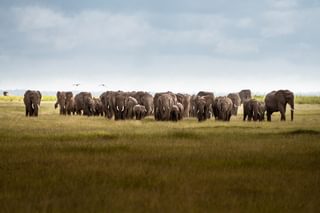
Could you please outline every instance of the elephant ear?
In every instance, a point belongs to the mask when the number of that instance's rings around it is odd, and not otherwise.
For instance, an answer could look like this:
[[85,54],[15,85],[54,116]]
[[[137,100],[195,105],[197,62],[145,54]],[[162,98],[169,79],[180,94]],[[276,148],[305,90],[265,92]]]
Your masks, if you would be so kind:
[[37,91],[37,92],[39,96],[40,101],[42,97],[42,96],[40,91]]

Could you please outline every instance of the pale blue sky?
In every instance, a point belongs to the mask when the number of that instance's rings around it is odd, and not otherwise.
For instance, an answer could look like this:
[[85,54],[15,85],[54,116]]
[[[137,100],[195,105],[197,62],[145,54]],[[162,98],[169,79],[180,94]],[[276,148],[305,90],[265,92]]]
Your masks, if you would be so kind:
[[99,85],[103,83],[111,90],[131,90],[193,92],[200,90],[209,90],[217,92],[237,91],[243,88],[249,88],[254,91],[265,92],[276,89],[286,88],[298,92],[320,91],[318,83],[320,79],[320,29],[319,25],[320,15],[320,0],[270,0],[256,1],[252,0],[236,1],[208,0],[197,1],[185,0],[170,0],[159,1],[141,0],[121,1],[111,0],[107,1],[61,0],[52,1],[44,0],[19,1],[13,0],[0,0],[0,89],[23,89],[32,88],[42,90],[65,90],[74,89],[72,83],[82,83],[78,90],[88,90],[92,91],[103,90]]

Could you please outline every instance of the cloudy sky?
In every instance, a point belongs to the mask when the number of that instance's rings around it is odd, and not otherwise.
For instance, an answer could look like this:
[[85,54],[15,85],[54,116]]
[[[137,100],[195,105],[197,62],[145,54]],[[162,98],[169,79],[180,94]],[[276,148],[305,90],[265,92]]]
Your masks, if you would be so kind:
[[189,0],[164,0],[160,1],[142,0],[130,0],[126,1],[114,0],[97,0],[93,1],[79,0],[28,0],[0,0],[0,89],[23,89],[30,88],[42,90],[65,90],[74,89],[72,83],[80,83],[79,90],[102,91],[100,84],[105,84],[107,90],[131,90],[193,92],[200,90],[209,90],[217,92],[237,91],[243,88],[249,88],[254,91],[265,92],[276,89],[287,88],[297,92],[319,91],[320,69],[320,0],[246,0],[242,1],[206,0],[193,1]]

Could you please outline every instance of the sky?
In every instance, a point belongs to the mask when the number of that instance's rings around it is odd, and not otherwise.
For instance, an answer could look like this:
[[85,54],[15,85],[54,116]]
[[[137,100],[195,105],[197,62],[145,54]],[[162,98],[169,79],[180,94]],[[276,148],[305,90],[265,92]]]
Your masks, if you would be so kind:
[[[0,90],[25,89],[33,89],[49,91],[66,90],[98,91],[109,90],[121,90],[168,91],[193,93],[202,90],[218,92],[233,92],[248,88],[257,92],[266,92],[279,89],[289,89],[295,92],[319,92],[320,69],[320,0],[245,0],[241,1],[235,0],[226,1],[222,0],[164,0],[160,1],[146,0],[95,0],[91,1],[81,0],[27,0],[0,0]],[[79,83],[80,87],[74,88],[74,83]]]

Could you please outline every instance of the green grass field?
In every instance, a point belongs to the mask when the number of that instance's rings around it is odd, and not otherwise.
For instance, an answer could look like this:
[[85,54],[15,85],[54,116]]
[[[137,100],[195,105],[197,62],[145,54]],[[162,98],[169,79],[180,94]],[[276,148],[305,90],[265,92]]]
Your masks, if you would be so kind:
[[53,108],[53,100],[42,102],[39,118],[25,118],[24,107],[20,99],[9,100],[1,98],[0,105],[0,200],[1,212],[219,212],[319,212],[320,205],[320,104],[296,104],[295,121],[279,122],[279,114],[274,114],[272,122],[243,122],[241,114],[232,118],[230,123],[218,122],[211,120],[202,123],[190,118],[177,123],[169,122],[155,122],[151,117],[141,121],[121,121],[117,122],[100,117],[59,116],[58,111]]

